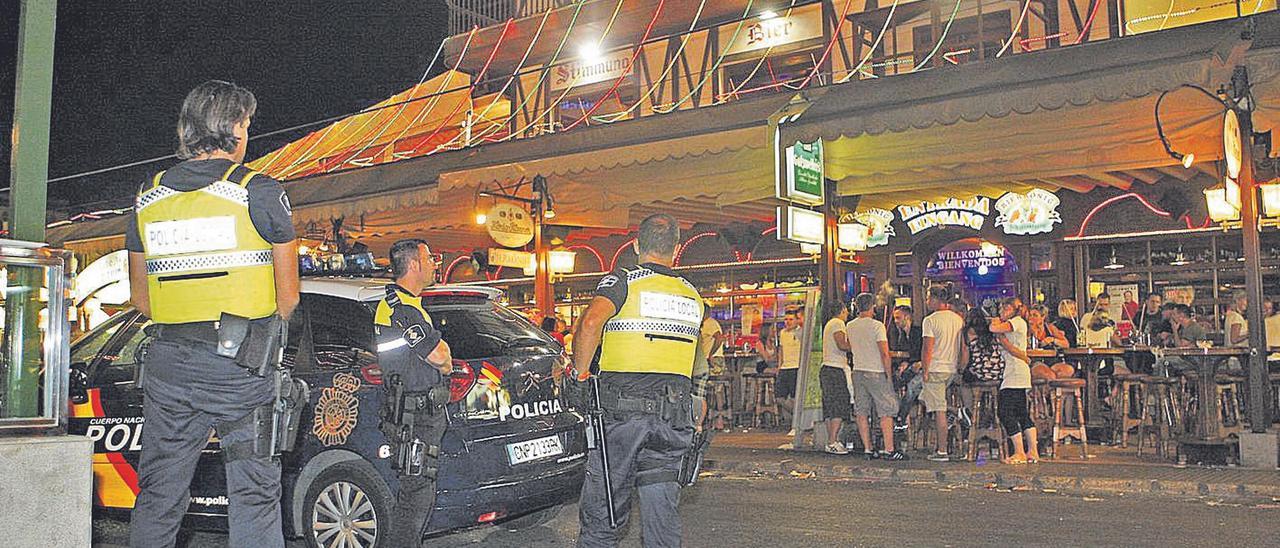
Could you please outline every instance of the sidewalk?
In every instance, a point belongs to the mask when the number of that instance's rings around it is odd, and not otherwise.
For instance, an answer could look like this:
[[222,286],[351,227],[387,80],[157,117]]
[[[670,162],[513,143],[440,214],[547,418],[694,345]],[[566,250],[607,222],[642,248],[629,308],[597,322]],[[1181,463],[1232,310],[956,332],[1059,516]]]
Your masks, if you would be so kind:
[[706,459],[705,471],[731,475],[768,474],[834,479],[911,483],[929,483],[952,487],[962,486],[1024,491],[1033,490],[1079,494],[1130,494],[1181,497],[1204,497],[1280,501],[1280,474],[1273,470],[1256,470],[1231,467],[1180,466],[1147,456],[1139,459],[1134,448],[1125,449],[1090,445],[1088,461],[1079,459],[1079,445],[1063,446],[1063,460],[1045,460],[1037,464],[1007,465],[997,462],[976,463],[965,461],[939,463],[925,460],[926,453],[912,453],[910,462],[867,460],[860,455],[832,455],[820,452],[777,449],[791,439],[781,433],[753,430],[728,433],[717,433]]

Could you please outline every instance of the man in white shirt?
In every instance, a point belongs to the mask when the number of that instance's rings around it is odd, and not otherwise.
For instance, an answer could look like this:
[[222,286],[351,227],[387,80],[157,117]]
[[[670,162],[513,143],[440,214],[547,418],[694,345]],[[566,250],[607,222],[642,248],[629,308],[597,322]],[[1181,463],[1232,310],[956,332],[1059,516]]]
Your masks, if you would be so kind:
[[781,414],[785,424],[791,424],[796,394],[797,378],[800,361],[802,323],[799,309],[790,307],[785,311],[784,320],[784,327],[779,333],[778,351],[779,355],[778,359],[779,369],[775,387],[775,394],[781,410]]
[[922,372],[924,380],[924,388],[920,396],[928,413],[934,413],[938,435],[936,452],[929,456],[930,461],[948,462],[947,389],[956,374],[960,352],[960,339],[964,324],[963,318],[951,308],[951,302],[954,297],[949,287],[934,286],[929,289],[926,305],[934,312],[925,318],[922,327],[923,348],[922,355]]
[[[892,382],[893,374],[885,325],[875,319],[875,296],[869,293],[861,293],[853,301],[859,316],[847,324],[845,330],[853,360],[854,411],[865,454],[870,458],[882,458],[895,461],[906,460],[906,455],[894,448],[893,420],[898,411],[898,399]],[[870,433],[869,417],[874,403],[884,443],[884,451],[875,453]]]

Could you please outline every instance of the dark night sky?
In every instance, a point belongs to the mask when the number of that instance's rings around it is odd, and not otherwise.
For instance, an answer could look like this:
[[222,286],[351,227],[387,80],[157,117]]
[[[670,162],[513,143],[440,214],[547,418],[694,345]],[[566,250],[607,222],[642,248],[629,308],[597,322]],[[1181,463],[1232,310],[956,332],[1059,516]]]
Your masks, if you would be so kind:
[[[206,0],[61,0],[57,15],[50,162],[50,178],[170,154],[175,150],[174,122],[184,94],[203,80],[231,80],[254,91],[259,104],[251,135],[358,110],[416,84],[444,36],[447,10],[441,0],[210,1]],[[49,185],[50,207],[68,203],[77,212],[105,199],[125,204],[147,174],[175,163],[169,161]],[[0,173],[8,186],[19,0],[0,0],[0,132]],[[254,158],[306,133],[252,141],[248,157]]]

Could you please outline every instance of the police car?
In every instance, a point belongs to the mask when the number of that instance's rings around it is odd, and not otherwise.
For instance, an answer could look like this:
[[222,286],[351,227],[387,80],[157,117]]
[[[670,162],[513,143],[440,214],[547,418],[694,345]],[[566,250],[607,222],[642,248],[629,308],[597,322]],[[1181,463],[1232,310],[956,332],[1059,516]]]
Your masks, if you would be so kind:
[[[453,351],[455,375],[451,378],[447,429],[443,440],[436,507],[427,526],[431,535],[492,523],[504,523],[513,528],[543,523],[555,516],[560,506],[577,498],[583,480],[586,448],[583,416],[561,399],[558,381],[568,362],[560,345],[520,316],[497,303],[499,291],[486,288],[440,286],[424,290],[422,302]],[[310,402],[303,415],[296,449],[284,455],[282,505],[286,535],[303,537],[310,546],[382,546],[376,541],[387,528],[397,482],[386,440],[378,428],[383,400],[382,379],[374,349],[372,309],[384,293],[385,280],[342,278],[303,279],[301,303],[290,323],[285,359],[310,387]],[[94,438],[94,505],[104,513],[128,513],[138,492],[136,468],[143,425],[142,394],[133,377],[149,339],[142,329],[148,320],[131,311],[119,314],[72,344],[72,432]],[[223,465],[216,438],[212,437],[200,460],[192,488],[186,524],[195,528],[225,529],[228,504]]]

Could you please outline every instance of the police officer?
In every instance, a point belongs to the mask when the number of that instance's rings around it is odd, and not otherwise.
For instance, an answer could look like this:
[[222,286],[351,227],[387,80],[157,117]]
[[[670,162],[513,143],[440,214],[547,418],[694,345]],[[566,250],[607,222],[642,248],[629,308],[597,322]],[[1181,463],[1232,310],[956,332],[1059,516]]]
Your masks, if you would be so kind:
[[[599,282],[595,295],[581,321],[574,349],[575,379],[588,380],[592,360],[598,347],[600,396],[616,514],[620,528],[628,521],[632,488],[638,491],[641,509],[643,542],[646,547],[680,546],[681,529],[677,508],[681,459],[690,448],[694,427],[691,405],[691,382],[703,315],[703,302],[693,285],[670,269],[680,233],[674,217],[659,213],[642,221],[635,245],[640,262],[635,268],[615,270]],[[618,532],[609,526],[600,452],[590,452],[580,502],[580,547],[618,546]]]
[[422,305],[420,292],[435,283],[439,263],[432,255],[425,241],[418,239],[403,239],[392,245],[390,256],[394,283],[386,286],[386,296],[379,303],[374,317],[379,363],[386,380],[388,411],[384,413],[383,431],[387,434],[394,454],[399,480],[395,506],[392,512],[388,546],[419,546],[433,508],[436,494],[435,473],[440,441],[446,424],[443,409],[447,396],[443,379],[451,372],[451,351]]
[[282,547],[279,460],[255,451],[254,409],[275,404],[274,382],[236,364],[234,359],[217,354],[218,322],[224,313],[253,320],[251,329],[260,328],[277,314],[287,319],[299,301],[296,240],[288,201],[279,182],[239,165],[245,154],[250,122],[257,105],[252,93],[229,82],[209,81],[191,90],[182,105],[177,126],[181,163],[150,178],[141,186],[126,237],[133,304],[155,324],[147,329],[154,337],[144,358],[142,451],[138,470],[140,492],[132,512],[131,547],[173,547],[179,525],[189,503],[189,488],[198,458],[215,429],[224,455],[229,507],[230,545]]

